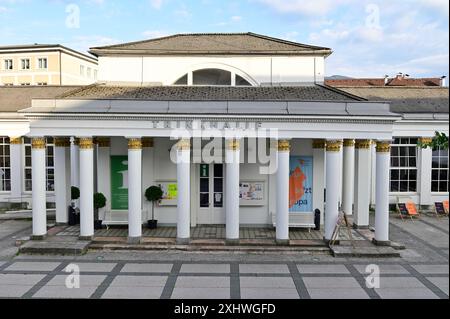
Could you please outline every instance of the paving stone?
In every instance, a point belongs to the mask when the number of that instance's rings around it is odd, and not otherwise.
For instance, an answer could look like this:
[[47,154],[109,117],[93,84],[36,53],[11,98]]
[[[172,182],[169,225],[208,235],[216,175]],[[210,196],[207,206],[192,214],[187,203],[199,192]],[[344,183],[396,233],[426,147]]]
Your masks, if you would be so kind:
[[449,266],[447,265],[413,265],[412,267],[416,269],[419,272],[423,274],[449,274]]
[[240,266],[239,265],[240,273],[245,274],[288,274],[289,272],[287,265],[275,265],[277,264],[272,265],[250,264],[242,264]]
[[4,262],[0,261],[0,267],[6,263],[7,262]]
[[59,262],[16,262],[6,268],[6,271],[47,271],[47,272],[55,270],[60,264]]
[[308,291],[312,299],[368,299],[370,298],[365,291],[361,288],[347,288],[329,289],[323,288],[325,289],[312,289],[308,288]]
[[240,277],[240,284],[241,288],[269,288],[273,289],[282,288],[286,288],[295,289],[295,285],[292,278],[288,278],[286,277],[282,278],[278,277]]
[[142,264],[128,263],[122,268],[121,272],[126,273],[170,273],[173,267],[173,264]]
[[330,289],[337,288],[335,289],[354,288],[360,288],[359,284],[354,278],[344,277],[304,277],[303,280],[305,284],[308,289]]
[[155,287],[149,286],[137,287],[117,286],[110,286],[104,293],[101,298],[104,299],[158,299],[160,298],[164,288],[164,286],[153,286]]
[[89,275],[80,275],[80,288],[68,288],[66,285],[66,281],[68,277],[65,275],[58,275],[45,285],[34,294],[33,298],[45,298],[70,299],[89,298],[95,292],[97,288],[104,280],[107,276]]
[[386,299],[439,299],[433,292],[426,288],[410,288],[406,289],[402,288],[384,288],[380,289],[376,289],[376,291],[381,298]]
[[4,286],[0,285],[0,298],[19,298],[21,297],[33,287],[33,285],[12,285]]
[[311,264],[309,265],[298,265],[298,269],[301,274],[350,274],[349,270],[344,266],[346,265],[317,265]]
[[298,291],[294,288],[292,289],[282,288],[264,289],[256,288],[241,288],[241,298],[244,299],[299,299]]
[[130,276],[120,275],[115,278],[109,287],[164,287],[166,283],[168,276]]
[[426,288],[419,280],[413,277],[393,277],[383,278],[383,276],[380,280],[380,288],[384,289],[385,288],[399,288],[407,290],[407,289],[414,288]]
[[190,300],[195,299],[231,299],[230,288],[210,288],[206,289],[202,288],[175,288],[172,294],[171,299],[186,299]]
[[108,273],[112,271],[113,269],[117,264],[115,263],[79,263],[75,262],[74,264],[78,265],[80,267],[80,271],[83,272],[104,272]]
[[446,294],[449,295],[449,278],[447,277],[427,277],[427,279],[431,282]]
[[230,265],[228,264],[183,264],[181,268],[181,273],[222,273],[229,274],[230,272]]
[[20,274],[22,275],[10,274],[0,274],[0,298],[20,298],[42,279],[44,278],[44,275],[28,275]]
[[230,288],[230,277],[206,277],[208,276],[202,277],[193,277],[191,276],[187,277],[183,277],[181,276],[177,278],[175,288]]
[[[399,265],[379,265],[375,262],[372,264],[379,266],[381,276],[384,274],[404,274],[408,275],[410,273],[403,266]],[[366,273],[366,268],[369,264],[367,265],[355,265],[355,267],[361,274],[368,275],[367,271]]]

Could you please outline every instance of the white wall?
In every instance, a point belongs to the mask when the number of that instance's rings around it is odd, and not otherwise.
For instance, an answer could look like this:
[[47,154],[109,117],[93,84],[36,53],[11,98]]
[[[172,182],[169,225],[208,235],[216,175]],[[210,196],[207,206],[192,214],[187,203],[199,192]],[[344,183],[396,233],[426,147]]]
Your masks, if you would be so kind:
[[258,84],[302,82],[323,82],[325,71],[324,57],[259,57],[256,56],[252,57],[99,57],[99,80],[107,82],[161,83],[164,85],[172,85],[181,77],[187,73],[194,70],[206,68],[219,68],[247,76],[252,79]]

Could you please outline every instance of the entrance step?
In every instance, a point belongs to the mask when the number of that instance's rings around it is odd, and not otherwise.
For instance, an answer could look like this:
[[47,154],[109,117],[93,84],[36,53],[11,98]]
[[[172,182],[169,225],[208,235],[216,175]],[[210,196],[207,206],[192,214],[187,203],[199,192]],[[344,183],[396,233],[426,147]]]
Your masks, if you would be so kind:
[[66,237],[62,238],[54,237],[49,237],[48,239],[40,241],[29,241],[25,243],[19,247],[19,254],[25,254],[48,255],[65,255],[76,256],[85,254],[88,250],[90,241],[81,241],[74,237]]
[[391,247],[373,246],[356,247],[348,246],[334,246],[330,247],[332,255],[337,258],[346,258],[350,257],[363,258],[397,258],[401,257],[400,253],[395,249]]

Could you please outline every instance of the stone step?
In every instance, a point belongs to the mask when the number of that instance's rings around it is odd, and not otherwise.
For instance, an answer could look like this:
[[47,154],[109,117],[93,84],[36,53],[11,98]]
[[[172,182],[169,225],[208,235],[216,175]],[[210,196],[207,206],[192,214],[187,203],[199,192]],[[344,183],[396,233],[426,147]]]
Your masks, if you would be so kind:
[[346,258],[350,257],[365,258],[398,258],[401,256],[398,251],[391,247],[378,247],[374,246],[370,247],[369,246],[365,247],[340,246],[339,246],[330,247],[332,255],[337,258]]
[[69,241],[51,241],[43,240],[41,241],[29,241],[25,243],[19,247],[19,254],[25,254],[48,255],[65,255],[76,256],[85,254],[88,250],[90,242],[88,241],[81,241],[77,240]]

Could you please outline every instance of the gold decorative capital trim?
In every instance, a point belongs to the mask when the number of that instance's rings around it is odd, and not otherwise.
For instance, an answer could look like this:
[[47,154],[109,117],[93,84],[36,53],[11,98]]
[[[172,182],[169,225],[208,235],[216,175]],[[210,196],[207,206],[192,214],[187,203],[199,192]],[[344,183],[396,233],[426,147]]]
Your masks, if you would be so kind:
[[372,144],[372,141],[370,140],[357,140],[355,144],[356,149],[370,149]]
[[327,141],[326,151],[329,152],[340,152],[341,148],[341,147],[343,143],[341,140],[334,140],[332,141]]
[[110,138],[100,137],[99,137],[95,139],[96,143],[99,146],[97,147],[105,148],[110,147],[111,143],[110,142]]
[[313,149],[325,149],[327,144],[326,140],[322,139],[316,139],[314,140],[313,141]]
[[23,138],[21,137],[13,137],[15,138],[10,138],[10,144],[13,145],[19,145],[23,144]]
[[80,139],[78,138],[74,138],[73,143],[75,146],[79,146],[80,144]]
[[278,141],[278,151],[281,152],[289,152],[291,148],[290,141],[288,140],[282,140]]
[[131,150],[141,150],[142,148],[142,142],[140,138],[132,138],[128,140],[128,149]]
[[388,141],[379,141],[377,142],[376,151],[378,153],[390,153],[391,151],[391,143]]
[[343,143],[343,146],[346,147],[354,147],[355,145],[356,144],[354,139],[345,139]]
[[429,144],[433,142],[433,138],[429,137],[423,137],[419,139],[420,143],[425,144]]
[[46,139],[43,137],[36,137],[32,139],[31,145],[32,143],[32,149],[45,149],[46,147]]
[[146,137],[148,138],[142,138],[142,146],[145,148],[153,148],[154,146],[154,139],[152,138]]
[[226,149],[229,150],[236,151],[240,149],[240,141],[236,139],[231,139],[226,141]]
[[93,138],[80,138],[79,141],[79,148],[83,150],[89,150],[94,148]]
[[70,139],[68,138],[54,138],[54,141],[55,147],[70,147]]
[[179,150],[181,151],[186,150],[190,150],[191,146],[191,144],[190,139],[181,139],[177,144],[178,151]]

